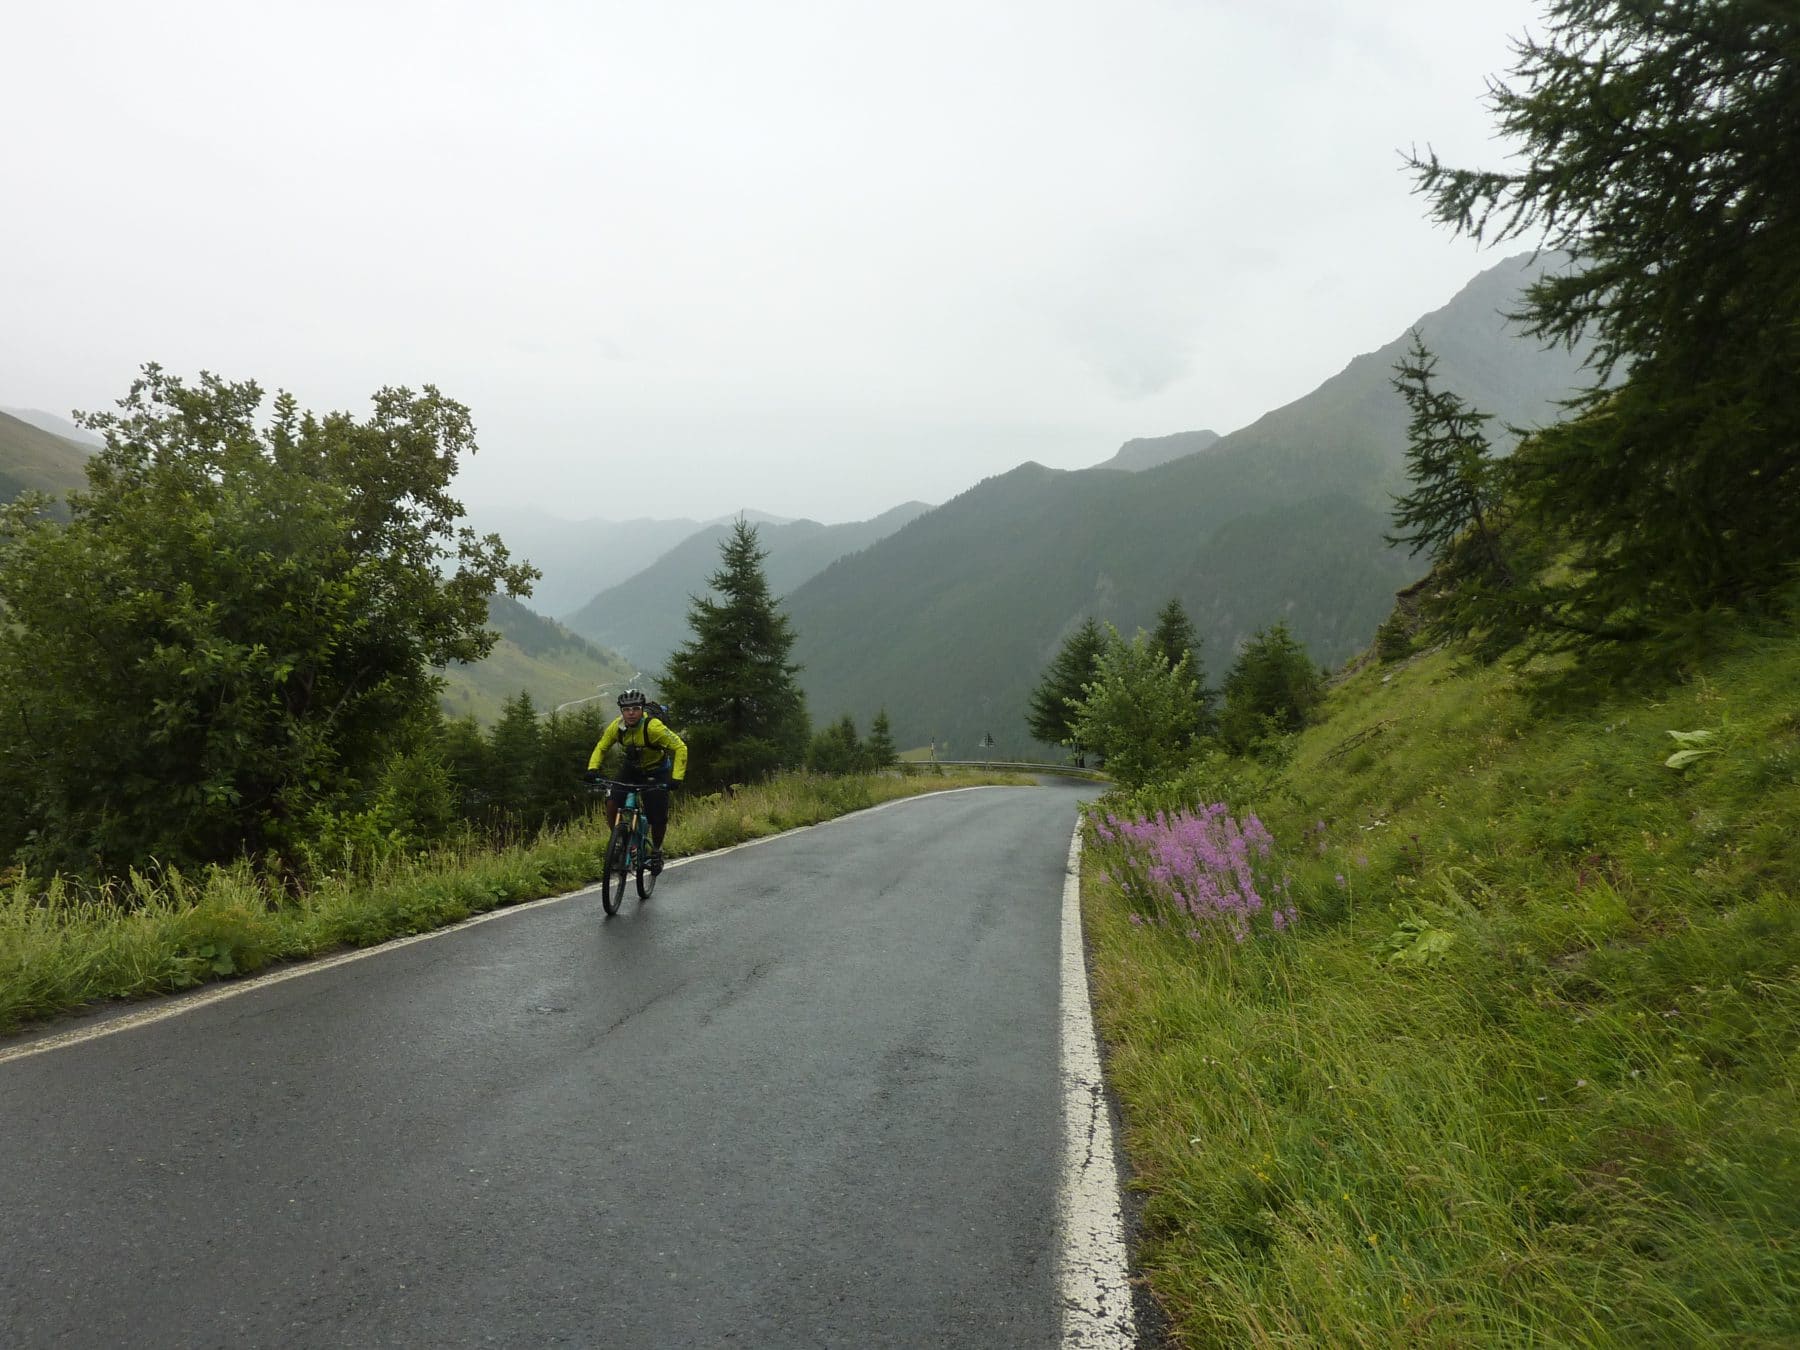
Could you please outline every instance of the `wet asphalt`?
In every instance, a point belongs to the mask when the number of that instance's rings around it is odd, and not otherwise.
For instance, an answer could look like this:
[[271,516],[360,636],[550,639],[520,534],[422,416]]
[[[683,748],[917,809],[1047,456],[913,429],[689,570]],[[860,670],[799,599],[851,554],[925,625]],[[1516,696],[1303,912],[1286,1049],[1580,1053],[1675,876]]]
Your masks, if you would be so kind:
[[1063,867],[1083,785],[1049,785],[918,798],[668,869],[652,899],[604,919],[596,891],[244,994],[143,1028],[0,1064],[0,1346],[1047,1346],[1057,1340],[1055,1214],[1060,1146],[1057,953]]

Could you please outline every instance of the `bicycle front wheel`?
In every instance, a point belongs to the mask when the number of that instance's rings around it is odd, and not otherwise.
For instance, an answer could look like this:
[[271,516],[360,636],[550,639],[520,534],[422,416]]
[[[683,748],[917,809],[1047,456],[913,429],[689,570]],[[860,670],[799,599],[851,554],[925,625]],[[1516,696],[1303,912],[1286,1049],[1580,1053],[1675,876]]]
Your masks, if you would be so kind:
[[656,885],[657,875],[651,868],[652,848],[649,838],[645,836],[639,838],[636,854],[637,867],[635,877],[637,893],[641,901],[649,899]]
[[627,884],[630,831],[623,821],[614,826],[606,851],[602,881],[602,896],[604,912],[609,916],[616,914],[623,901]]

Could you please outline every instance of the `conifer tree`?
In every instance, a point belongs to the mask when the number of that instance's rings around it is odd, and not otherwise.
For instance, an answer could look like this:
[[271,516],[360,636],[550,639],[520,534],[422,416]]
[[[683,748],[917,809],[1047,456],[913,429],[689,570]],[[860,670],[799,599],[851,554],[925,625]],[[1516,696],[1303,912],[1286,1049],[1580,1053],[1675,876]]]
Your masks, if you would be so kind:
[[[1407,356],[1396,364],[1393,385],[1410,408],[1407,461],[1413,491],[1391,499],[1394,533],[1386,536],[1388,544],[1407,546],[1413,556],[1425,551],[1433,563],[1432,574],[1419,589],[1418,613],[1423,631],[1437,638],[1475,638],[1470,651],[1479,658],[1492,659],[1522,639],[1528,627],[1552,622],[1520,575],[1532,576],[1543,562],[1510,520],[1507,486],[1509,461],[1496,458],[1483,428],[1491,417],[1435,383],[1436,359],[1415,329]],[[1391,651],[1404,632],[1389,624],[1378,637]]]
[[1386,537],[1389,544],[1406,545],[1413,556],[1424,550],[1434,561],[1444,555],[1457,540],[1469,535],[1476,557],[1502,581],[1513,580],[1501,547],[1501,462],[1494,459],[1483,427],[1491,415],[1468,407],[1458,395],[1433,385],[1436,361],[1415,328],[1407,357],[1397,364],[1393,384],[1410,409],[1407,461],[1413,491],[1393,499],[1394,534]]
[[753,782],[780,768],[798,765],[805,759],[809,735],[803,695],[795,680],[799,667],[788,660],[794,639],[790,623],[770,591],[762,565],[767,553],[759,546],[757,529],[740,519],[720,546],[722,565],[708,580],[713,594],[694,598],[687,615],[692,638],[670,656],[660,688],[665,699],[681,710],[691,757],[690,776],[699,783],[718,785]]
[[1800,25],[1791,6],[1764,0],[1711,0],[1683,5],[1625,0],[1550,0],[1544,36],[1519,40],[1511,81],[1490,86],[1499,127],[1517,143],[1520,168],[1504,172],[1449,168],[1432,153],[1410,161],[1437,219],[1479,240],[1527,237],[1573,259],[1531,285],[1520,317],[1531,335],[1570,343],[1586,334],[1595,340],[1594,382],[1569,419],[1528,439],[1515,454],[1521,509],[1557,532],[1570,554],[1550,593],[1566,630],[1597,638],[1640,636],[1662,619],[1720,603],[1755,602],[1789,577],[1800,543],[1800,178],[1793,162],[1800,135]]
[[538,813],[537,789],[540,754],[540,731],[536,707],[528,691],[521,691],[517,696],[506,701],[501,716],[490,732],[488,761],[490,776],[489,786],[494,805],[513,816],[522,819],[535,818]]
[[814,736],[808,751],[806,763],[808,769],[816,773],[840,775],[861,772],[866,766],[866,756],[852,717],[846,713],[836,722],[829,725]]
[[877,771],[892,767],[898,763],[898,753],[892,736],[891,727],[886,709],[882,707],[878,712],[873,722],[865,747],[870,767]]
[[1282,622],[1258,631],[1242,649],[1224,681],[1224,708],[1221,718],[1221,735],[1233,753],[1245,754],[1267,738],[1297,731],[1305,726],[1323,695],[1323,682],[1318,668]]
[[1187,676],[1194,684],[1196,708],[1196,727],[1203,733],[1210,729],[1213,720],[1212,707],[1214,692],[1206,687],[1200,656],[1201,641],[1178,597],[1171,597],[1158,614],[1157,625],[1151,636],[1151,644],[1163,654],[1171,671],[1180,666],[1183,659],[1187,659]]
[[1082,699],[1085,685],[1094,679],[1100,657],[1106,648],[1106,637],[1096,621],[1089,618],[1066,640],[1031,696],[1026,726],[1034,738],[1047,744],[1072,746],[1079,762],[1084,756],[1084,748],[1073,739],[1075,720],[1073,705]]

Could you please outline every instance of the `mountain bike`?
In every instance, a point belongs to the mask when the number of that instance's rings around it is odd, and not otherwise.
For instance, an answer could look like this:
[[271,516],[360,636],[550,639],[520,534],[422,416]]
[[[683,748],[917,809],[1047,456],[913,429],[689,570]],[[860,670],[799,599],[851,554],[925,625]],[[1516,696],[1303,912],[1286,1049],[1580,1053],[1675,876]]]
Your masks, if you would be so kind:
[[603,909],[608,916],[616,914],[623,901],[628,878],[634,878],[639,900],[647,900],[654,890],[657,874],[652,868],[653,847],[649,822],[640,794],[651,791],[669,792],[668,784],[638,784],[606,779],[595,779],[591,785],[600,791],[620,787],[628,790],[620,808],[606,848],[602,881]]

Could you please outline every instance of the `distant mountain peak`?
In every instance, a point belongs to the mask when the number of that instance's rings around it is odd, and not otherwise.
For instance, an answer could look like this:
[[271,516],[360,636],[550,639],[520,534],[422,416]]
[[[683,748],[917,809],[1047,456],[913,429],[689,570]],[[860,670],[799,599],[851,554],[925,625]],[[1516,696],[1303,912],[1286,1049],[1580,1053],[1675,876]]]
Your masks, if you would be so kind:
[[1136,438],[1126,441],[1112,458],[1094,467],[1131,471],[1135,472],[1206,450],[1221,439],[1220,433],[1210,430],[1195,430],[1154,437]]
[[779,516],[769,513],[747,508],[742,508],[708,520],[702,523],[709,526],[734,523],[741,518],[747,523],[753,525],[778,525],[791,523],[795,518]]

